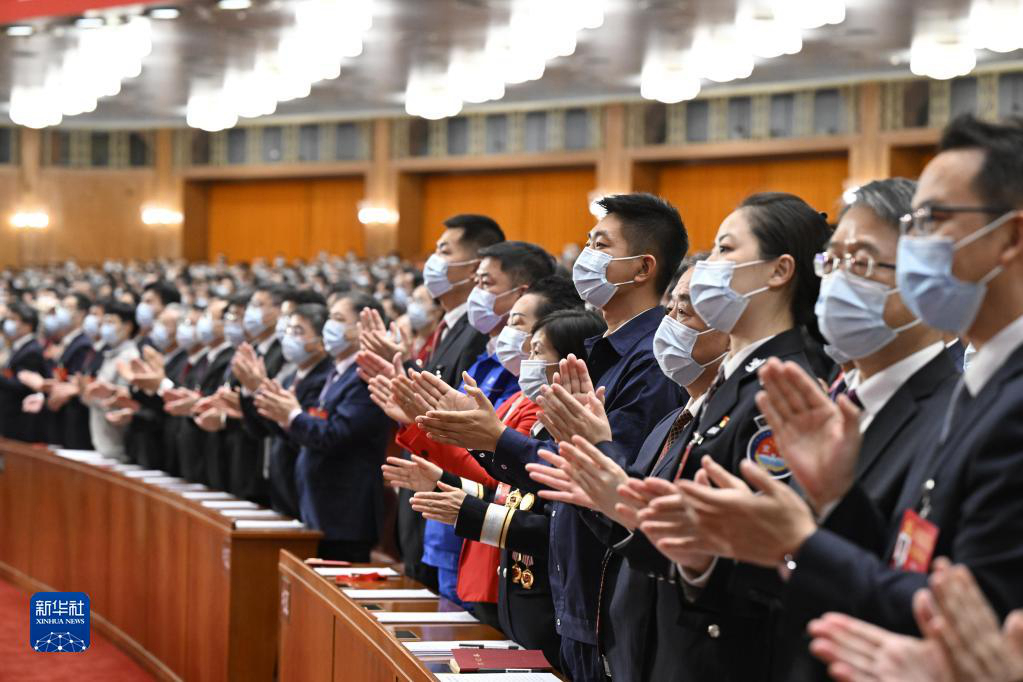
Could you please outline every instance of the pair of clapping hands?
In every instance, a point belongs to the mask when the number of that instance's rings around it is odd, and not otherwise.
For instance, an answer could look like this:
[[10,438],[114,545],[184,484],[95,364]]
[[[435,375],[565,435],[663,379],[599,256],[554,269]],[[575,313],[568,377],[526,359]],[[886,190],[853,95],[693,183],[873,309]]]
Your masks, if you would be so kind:
[[929,579],[929,587],[914,594],[913,607],[914,615],[923,637],[919,638],[896,634],[844,614],[829,613],[810,623],[811,652],[826,663],[831,677],[840,682],[1017,682],[1023,679],[1023,610],[1012,611],[1000,627],[996,614],[986,600],[969,569],[939,558]]

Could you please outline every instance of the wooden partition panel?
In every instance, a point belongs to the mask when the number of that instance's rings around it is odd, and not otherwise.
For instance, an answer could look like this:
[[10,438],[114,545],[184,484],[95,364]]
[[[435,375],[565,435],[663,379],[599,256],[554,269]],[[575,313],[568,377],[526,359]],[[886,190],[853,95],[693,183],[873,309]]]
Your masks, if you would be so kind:
[[422,186],[421,252],[429,252],[443,230],[442,220],[458,213],[482,213],[494,218],[501,226],[508,238],[537,243],[555,254],[559,254],[566,243],[583,243],[587,232],[595,222],[588,210],[588,194],[595,188],[595,172],[593,168],[569,168],[564,169],[432,174],[424,176]]
[[895,177],[904,177],[917,180],[924,167],[936,154],[936,149],[934,145],[921,145],[919,146],[893,146],[890,151],[890,176]]
[[831,221],[836,214],[848,171],[847,156],[844,152],[783,158],[766,158],[685,162],[657,164],[653,169],[657,174],[656,191],[674,204],[679,210],[687,227],[693,250],[710,249],[720,222],[749,194],[765,191],[781,191],[796,194],[821,211],[827,212]]
[[259,180],[210,183],[206,197],[207,209],[207,257],[212,258],[222,253],[231,261],[248,260],[259,257],[271,258],[279,254],[289,258],[315,256],[320,250],[342,254],[352,249],[361,255],[364,251],[364,230],[357,218],[357,206],[364,194],[363,179],[358,177],[275,180]]
[[90,596],[92,624],[157,677],[168,680],[271,682],[274,678],[278,619],[277,562],[281,548],[303,557],[313,554],[321,533],[304,529],[235,529],[229,518],[179,494],[177,479],[160,487],[154,478],[132,477],[106,464],[88,464],[57,456],[46,448],[0,439],[0,577],[27,591],[82,591]]

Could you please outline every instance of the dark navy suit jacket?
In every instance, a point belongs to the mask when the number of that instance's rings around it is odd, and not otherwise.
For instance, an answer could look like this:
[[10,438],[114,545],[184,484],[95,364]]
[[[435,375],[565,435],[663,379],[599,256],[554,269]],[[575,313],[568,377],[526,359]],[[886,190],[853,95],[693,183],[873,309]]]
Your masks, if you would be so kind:
[[45,376],[49,376],[41,345],[34,337],[11,355],[7,364],[0,372],[0,434],[9,438],[30,442],[44,440],[42,415],[31,415],[22,413],[22,401],[31,393],[30,389],[17,379],[17,372],[25,370],[35,372]]
[[[301,447],[293,442],[288,433],[273,422],[260,416],[255,408],[253,396],[243,396],[241,401],[246,430],[260,438],[267,437],[271,439],[269,470],[270,506],[278,512],[294,518],[301,518],[295,474],[295,464]],[[283,388],[294,388],[295,394],[304,412],[317,406],[320,394],[327,378],[333,368],[333,361],[326,357],[296,383],[297,372],[293,372],[282,381]]]
[[327,414],[325,420],[303,411],[290,423],[289,437],[302,447],[296,463],[296,479],[301,517],[306,524],[324,532],[325,540],[376,543],[379,534],[378,521],[382,512],[382,476],[381,467],[388,441],[393,432],[393,423],[371,400],[367,385],[357,376],[357,369],[354,364],[330,384],[319,405]]
[[1023,603],[1023,485],[1023,347],[1017,348],[974,398],[965,389],[957,394],[947,439],[940,443],[940,429],[935,429],[915,447],[913,461],[891,517],[881,515],[862,486],[855,485],[830,516],[823,527],[806,541],[795,558],[798,564],[788,584],[787,598],[798,608],[841,611],[897,632],[917,633],[911,605],[914,592],[927,585],[927,574],[896,570],[889,566],[905,509],[922,511],[924,482],[933,481],[928,520],[940,529],[933,556],[944,556],[969,567],[1000,618]]

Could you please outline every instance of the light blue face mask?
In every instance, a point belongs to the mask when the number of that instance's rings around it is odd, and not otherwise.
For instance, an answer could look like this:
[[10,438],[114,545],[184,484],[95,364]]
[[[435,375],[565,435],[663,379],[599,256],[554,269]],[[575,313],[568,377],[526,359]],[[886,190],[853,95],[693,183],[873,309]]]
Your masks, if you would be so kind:
[[153,326],[150,336],[151,341],[156,349],[162,352],[168,350],[166,349],[170,346],[171,338],[165,325],[158,322]]
[[312,353],[306,349],[306,340],[292,335],[286,335],[282,342],[282,353],[286,361],[298,365],[302,365]]
[[110,323],[105,323],[101,325],[100,334],[101,339],[108,348],[115,348],[120,344],[121,340],[119,331],[117,325]]
[[431,316],[427,308],[417,301],[411,301],[408,305],[406,312],[408,316],[410,325],[414,331],[419,331],[429,324],[431,320]]
[[747,307],[752,296],[767,291],[770,287],[764,286],[744,294],[735,291],[731,286],[734,270],[766,262],[762,259],[740,263],[728,260],[702,261],[696,264],[690,286],[690,295],[697,314],[709,327],[729,334]]
[[204,344],[208,345],[215,340],[215,330],[213,322],[211,318],[205,315],[199,319],[196,327],[197,335],[200,341]]
[[347,337],[347,326],[342,322],[331,319],[326,322],[323,328],[323,336],[324,346],[328,354],[333,357],[339,355],[350,348],[351,342]]
[[899,290],[862,278],[839,269],[823,278],[815,308],[815,312],[820,330],[832,347],[838,349],[843,356],[853,360],[867,357],[887,346],[898,334],[919,324],[919,319],[894,329],[888,326],[884,320],[884,314],[887,298]]
[[1017,211],[1013,210],[958,241],[942,236],[901,236],[898,243],[896,279],[903,300],[908,308],[927,325],[942,331],[959,334],[966,332],[973,323],[985,296],[987,284],[1002,272],[1003,266],[997,265],[977,282],[963,282],[952,274],[955,252],[987,235],[1017,215]]
[[642,255],[614,258],[610,254],[586,247],[581,253],[573,266],[572,278],[577,292],[583,300],[596,308],[601,309],[612,299],[620,286],[633,283],[635,279],[616,283],[609,282],[606,276],[607,269],[611,262],[622,260],[631,260],[644,257]]
[[56,313],[54,312],[47,315],[43,318],[43,326],[45,334],[52,337],[58,333],[62,328]]
[[155,312],[152,306],[147,303],[143,302],[138,304],[135,315],[136,321],[140,327],[147,328],[151,327],[155,319]]
[[521,364],[529,355],[523,349],[526,339],[531,335],[527,332],[507,326],[502,329],[496,340],[495,353],[503,367],[517,377],[520,373]]
[[245,309],[243,320],[243,324],[246,332],[255,338],[264,332],[266,328],[264,321],[263,309],[250,306]]
[[13,339],[14,336],[17,332],[17,322],[12,319],[6,319],[3,323],[3,331],[5,335]]
[[93,314],[88,314],[83,321],[83,331],[91,338],[95,340],[99,338],[100,325],[100,321],[99,317]]
[[495,305],[498,298],[517,292],[518,288],[497,295],[476,286],[469,295],[467,303],[467,314],[470,324],[478,331],[484,334],[489,334],[507,315],[500,315],[495,312]]
[[542,360],[523,360],[520,365],[520,370],[518,379],[519,387],[528,399],[534,402],[539,396],[543,387],[549,385],[546,369],[547,367],[556,365],[559,363],[547,363]]
[[226,322],[224,326],[225,336],[228,341],[233,347],[237,347],[246,341],[246,336],[245,329],[242,323],[237,321],[232,321],[230,322]]
[[190,323],[186,322],[178,325],[176,332],[176,340],[179,346],[187,350],[191,350],[197,343],[197,335],[195,326]]

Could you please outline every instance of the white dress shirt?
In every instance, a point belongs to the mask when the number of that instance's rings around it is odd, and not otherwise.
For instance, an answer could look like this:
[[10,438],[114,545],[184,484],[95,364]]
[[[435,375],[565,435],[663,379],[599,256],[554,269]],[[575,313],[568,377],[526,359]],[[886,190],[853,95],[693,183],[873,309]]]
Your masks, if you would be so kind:
[[941,340],[917,351],[866,379],[861,380],[861,372],[849,373],[853,376],[848,378],[848,390],[855,390],[857,398],[863,406],[860,418],[860,433],[865,433],[875,417],[884,407],[894,394],[915,374],[945,350],[945,345]]
[[1023,317],[1020,317],[1005,327],[994,336],[972,357],[968,366],[964,373],[964,379],[966,387],[972,397],[976,397],[995,373],[1005,362],[1023,343]]

